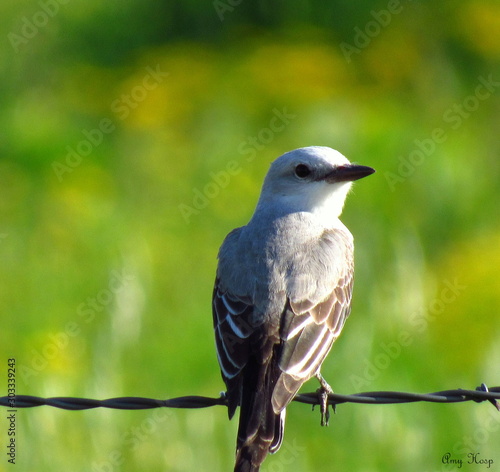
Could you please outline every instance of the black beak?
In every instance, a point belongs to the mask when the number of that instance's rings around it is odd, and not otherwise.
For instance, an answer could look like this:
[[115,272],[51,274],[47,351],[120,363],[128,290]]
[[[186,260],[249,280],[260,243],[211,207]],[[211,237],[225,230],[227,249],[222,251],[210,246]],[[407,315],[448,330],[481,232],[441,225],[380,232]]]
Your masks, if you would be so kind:
[[348,165],[340,166],[330,173],[324,178],[328,183],[341,182],[346,182],[358,180],[374,173],[376,170],[370,167],[361,165],[350,164]]

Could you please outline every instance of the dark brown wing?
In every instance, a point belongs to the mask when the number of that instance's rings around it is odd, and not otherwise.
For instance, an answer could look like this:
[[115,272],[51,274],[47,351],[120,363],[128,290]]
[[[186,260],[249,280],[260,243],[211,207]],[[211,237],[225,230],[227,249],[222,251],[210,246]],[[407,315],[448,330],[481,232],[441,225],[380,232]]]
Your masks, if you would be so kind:
[[232,295],[228,292],[223,292],[219,287],[218,281],[216,281],[213,294],[213,317],[216,345],[217,355],[223,378],[226,385],[229,403],[229,416],[232,417],[240,399],[240,386],[242,380],[239,375],[248,362],[251,354],[255,349],[255,336],[259,326],[252,324],[253,306],[249,299]]

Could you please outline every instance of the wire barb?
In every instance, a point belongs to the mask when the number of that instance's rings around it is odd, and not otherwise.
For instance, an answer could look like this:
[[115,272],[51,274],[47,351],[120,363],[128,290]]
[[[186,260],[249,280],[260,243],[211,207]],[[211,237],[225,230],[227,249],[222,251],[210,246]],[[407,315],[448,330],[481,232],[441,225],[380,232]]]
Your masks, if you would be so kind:
[[[500,411],[500,403],[495,399],[489,399],[488,401],[499,411]],[[490,392],[490,391],[486,385],[487,384],[482,383],[479,387],[476,388],[477,391]],[[482,400],[474,400],[477,401],[484,401]],[[494,387],[493,390],[494,392]]]
[[[204,408],[219,405],[228,406],[226,395],[223,391],[218,398],[199,396],[186,396],[163,400],[138,397],[122,397],[103,400],[88,399],[73,397],[59,397],[43,398],[35,396],[20,395],[0,397],[0,405],[11,409],[22,408],[30,408],[45,405],[68,410],[84,410],[98,408],[107,408],[125,410],[133,410],[150,409],[163,407],[172,408]],[[489,401],[499,412],[500,387],[488,388],[484,383],[474,390],[466,390],[462,389],[448,390],[425,394],[420,394],[404,392],[384,391],[368,392],[347,395],[328,393],[328,403],[334,407],[339,404],[348,403],[381,404],[410,403],[417,402],[452,403],[468,401],[480,402]],[[313,405],[319,405],[318,392],[297,394],[292,401]]]

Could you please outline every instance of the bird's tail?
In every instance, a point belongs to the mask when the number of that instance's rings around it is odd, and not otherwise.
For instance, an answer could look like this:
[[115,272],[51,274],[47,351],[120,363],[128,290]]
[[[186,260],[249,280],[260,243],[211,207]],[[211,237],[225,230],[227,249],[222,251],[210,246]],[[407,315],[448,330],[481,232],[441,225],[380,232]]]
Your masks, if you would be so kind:
[[274,382],[270,382],[271,372],[269,367],[264,374],[263,382],[259,382],[260,379],[248,375],[242,391],[242,397],[238,433],[235,472],[258,472],[268,453],[274,453],[280,448],[283,438],[286,409],[277,414],[273,410],[271,399]]

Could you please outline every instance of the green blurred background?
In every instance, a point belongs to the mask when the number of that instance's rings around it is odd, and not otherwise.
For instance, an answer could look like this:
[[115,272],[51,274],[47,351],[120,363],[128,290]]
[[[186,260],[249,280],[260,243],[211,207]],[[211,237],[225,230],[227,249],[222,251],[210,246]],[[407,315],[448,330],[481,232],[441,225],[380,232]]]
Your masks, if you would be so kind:
[[[306,145],[327,145],[339,150],[351,160],[377,168],[377,174],[355,185],[342,218],[356,238],[356,284],[351,318],[323,367],[323,374],[339,394],[383,389],[422,392],[500,384],[500,225],[498,215],[500,188],[500,5],[494,0],[440,2],[376,1],[200,2],[16,0],[0,5],[0,313],[0,391],[6,392],[7,358],[17,359],[17,394],[103,398],[126,396],[162,398],[193,394],[215,396],[223,389],[214,350],[210,301],[218,248],[228,231],[249,221],[269,163],[283,152]],[[459,470],[441,461],[446,452],[465,462],[461,470],[477,470],[483,466],[466,464],[470,452],[495,461],[490,470],[500,470],[500,415],[488,404],[465,403],[452,405],[341,405],[327,429],[319,427],[319,413],[301,404],[290,405],[284,448],[266,461],[262,471],[428,471]],[[17,470],[128,471],[232,471],[236,426],[221,407],[198,410],[68,412],[44,407],[17,412]],[[1,471],[10,470],[6,455],[7,423],[4,413],[0,419]],[[317,389],[313,381],[303,391]]]

